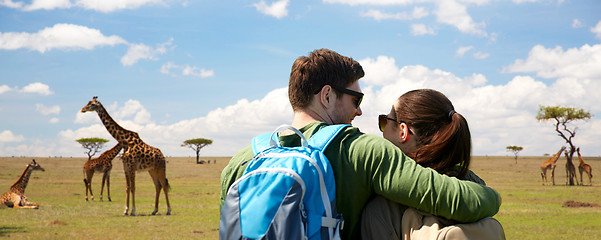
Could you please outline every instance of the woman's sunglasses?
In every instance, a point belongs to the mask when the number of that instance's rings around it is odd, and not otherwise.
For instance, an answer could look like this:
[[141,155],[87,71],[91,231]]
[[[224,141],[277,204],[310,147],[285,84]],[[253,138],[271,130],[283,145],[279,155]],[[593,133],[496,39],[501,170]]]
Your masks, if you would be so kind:
[[[378,125],[381,132],[384,132],[384,130],[387,124],[387,121],[390,120],[394,122],[399,124],[404,123],[406,124],[406,122],[402,121],[398,121],[395,119],[391,118],[384,114],[380,114],[378,118]],[[413,135],[412,131],[409,128],[409,134]]]

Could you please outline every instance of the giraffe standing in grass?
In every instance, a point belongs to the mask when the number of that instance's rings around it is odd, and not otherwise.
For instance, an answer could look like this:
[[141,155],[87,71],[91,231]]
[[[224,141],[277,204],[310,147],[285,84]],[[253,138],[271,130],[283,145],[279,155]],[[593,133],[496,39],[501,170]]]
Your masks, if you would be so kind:
[[35,159],[30,163],[28,164],[24,171],[16,182],[10,187],[9,191],[3,194],[0,198],[0,207],[19,208],[39,209],[39,204],[32,202],[28,202],[27,198],[24,194],[26,188],[30,177],[32,172],[35,170],[45,171],[46,170],[36,163]]
[[135,216],[135,179],[136,171],[148,171],[152,179],[156,189],[155,202],[155,208],[151,215],[155,215],[158,211],[158,204],[161,188],[164,192],[167,206],[167,210],[166,215],[170,215],[171,209],[168,195],[168,191],[170,187],[166,175],[166,164],[165,157],[159,149],[151,146],[143,142],[138,133],[125,129],[116,123],[97,99],[97,97],[94,97],[89,103],[81,109],[81,112],[96,111],[105,127],[108,131],[122,146],[124,151],[121,157],[123,161],[124,170],[126,181],[126,207],[123,215],[128,215],[130,196],[132,200],[131,216]]
[[117,143],[114,147],[104,152],[97,158],[92,159],[86,162],[83,167],[83,171],[85,175],[84,182],[86,189],[86,194],[85,198],[88,202],[88,190],[92,200],[94,200],[94,196],[92,192],[91,183],[93,176],[95,172],[102,172],[103,174],[100,199],[102,202],[103,196],[103,192],[105,181],[107,185],[107,189],[108,201],[111,201],[110,192],[110,173],[112,169],[112,161],[118,154],[122,148],[120,143]]
[[592,185],[592,169],[590,165],[584,162],[580,153],[580,149],[578,146],[577,151],[577,152],[579,159],[579,165],[580,181],[580,185],[583,185],[583,172],[586,172],[588,176],[590,185]]
[[544,186],[547,181],[548,183],[547,176],[547,170],[551,170],[551,172],[552,184],[555,185],[554,178],[554,171],[556,167],[556,163],[559,158],[561,155],[562,151],[563,151],[567,148],[563,145],[560,150],[553,156],[548,160],[542,163],[541,164],[541,175],[543,183]]

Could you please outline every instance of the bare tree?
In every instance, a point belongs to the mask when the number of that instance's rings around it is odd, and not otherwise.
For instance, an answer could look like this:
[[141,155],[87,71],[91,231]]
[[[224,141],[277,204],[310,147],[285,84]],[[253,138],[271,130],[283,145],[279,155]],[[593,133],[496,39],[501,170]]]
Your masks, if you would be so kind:
[[196,163],[199,164],[200,164],[199,157],[199,151],[204,147],[210,144],[212,144],[213,141],[209,139],[199,138],[195,138],[197,139],[193,139],[185,140],[184,143],[180,146],[184,147],[188,147],[194,150],[196,154]]

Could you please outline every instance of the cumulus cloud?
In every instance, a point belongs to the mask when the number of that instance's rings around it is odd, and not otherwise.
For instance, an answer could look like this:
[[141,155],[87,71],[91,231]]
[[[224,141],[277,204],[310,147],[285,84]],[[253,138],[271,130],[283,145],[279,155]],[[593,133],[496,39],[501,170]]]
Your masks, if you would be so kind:
[[48,85],[38,82],[34,82],[36,83],[32,83],[24,87],[20,90],[20,92],[27,93],[34,93],[42,95],[51,95],[55,93],[52,91]]
[[33,0],[30,5],[24,6],[22,9],[26,11],[42,10],[46,10],[61,9],[70,8],[72,5],[70,0]]
[[[399,5],[403,6],[416,4],[431,3],[435,5],[435,10],[431,13],[436,16],[436,21],[440,23],[449,25],[455,27],[461,32],[486,37],[490,36],[485,30],[485,22],[474,22],[472,18],[467,11],[467,4],[473,4],[480,5],[487,1],[458,1],[454,0],[436,1],[395,0],[324,0],[325,3],[338,4],[345,4],[353,6],[358,5],[374,5],[378,6]],[[430,14],[422,7],[415,7],[412,14],[400,13],[394,14],[384,13],[377,10],[370,10],[361,13],[361,16],[367,17],[371,17],[377,20],[388,19],[397,19],[406,20],[422,18]],[[425,32],[430,35],[432,31],[422,31],[425,29],[418,26],[416,31],[422,33],[413,35],[422,35]]]
[[36,104],[36,111],[43,115],[58,114],[60,113],[60,106],[57,105],[53,106],[46,106],[42,104]]
[[601,44],[591,46],[587,44],[579,48],[571,48],[564,51],[562,47],[546,48],[541,45],[537,45],[531,49],[526,60],[520,59],[515,60],[512,64],[503,68],[504,72],[518,73],[527,72],[535,72],[537,76],[544,78],[564,78],[568,77],[582,79],[597,79],[601,78]]
[[158,44],[155,48],[148,46],[144,44],[131,44],[127,52],[121,59],[121,63],[125,66],[129,66],[133,65],[142,59],[154,60],[158,60],[158,56],[167,53],[167,47],[172,46],[173,39],[161,44]]
[[434,35],[435,33],[435,31],[431,28],[427,26],[424,24],[412,24],[411,27],[411,34],[415,36],[422,35]]
[[572,28],[581,28],[583,26],[582,22],[578,19],[573,19],[572,24],[571,23]]
[[1,132],[0,133],[0,142],[6,142],[4,143],[11,142],[21,142],[26,139],[25,138],[25,137],[21,135],[15,135],[9,130],[5,130]]
[[591,32],[595,34],[596,38],[601,39],[601,21],[599,21],[595,26],[590,29]]
[[474,58],[479,59],[484,59],[488,58],[490,54],[488,53],[480,52],[480,51],[473,54]]
[[378,21],[387,19],[402,20],[410,20],[419,19],[425,17],[429,15],[429,12],[423,7],[414,7],[413,11],[410,13],[405,12],[393,13],[395,14],[389,13],[385,13],[378,10],[372,9],[360,13],[360,16],[365,17],[369,17],[374,19]]
[[473,34],[483,36],[485,37],[489,35],[482,29],[486,26],[484,23],[476,23],[467,12],[467,7],[455,1],[440,1],[437,8],[434,12],[437,17],[437,21],[456,27],[460,31],[464,33]]
[[288,12],[287,7],[289,3],[289,0],[281,0],[274,2],[270,5],[268,4],[263,0],[259,1],[261,2],[255,3],[253,5],[257,11],[261,12],[263,14],[275,17],[275,18],[279,19],[288,15]]
[[4,6],[19,9],[26,11],[44,10],[63,9],[67,9],[77,7],[89,10],[97,11],[106,13],[126,9],[133,9],[148,5],[167,5],[161,0],[107,0],[103,1],[91,0],[34,0],[29,5],[25,5],[23,1],[2,0],[0,2],[0,6]]
[[13,90],[12,88],[7,85],[0,85],[0,94],[2,94]]
[[[271,131],[278,126],[292,121],[292,110],[288,102],[287,91],[286,87],[270,91],[263,99],[250,101],[246,99],[239,100],[236,104],[216,109],[201,117],[180,121],[172,124],[162,125],[155,124],[151,119],[150,114],[138,100],[129,100],[123,105],[115,103],[105,107],[111,116],[124,128],[138,132],[142,139],[149,144],[158,147],[167,155],[187,156],[192,153],[179,145],[185,140],[200,137],[212,139],[215,143],[203,150],[203,154],[214,156],[229,156],[239,149],[249,144],[252,137],[261,133]],[[88,136],[97,136],[108,139],[114,139],[107,132],[96,114],[86,113],[81,115],[92,115],[96,120],[89,122],[79,122],[90,125],[73,130],[69,129],[59,132],[60,138],[66,141]]]
[[471,50],[472,48],[473,50],[473,46],[461,46],[463,47],[459,47],[456,51],[456,56],[457,56],[461,57],[465,55],[465,53]]
[[125,40],[118,36],[106,36],[96,29],[92,29],[87,27],[78,25],[61,23],[41,30],[36,33],[16,32],[10,32],[0,33],[0,49],[9,50],[15,50],[23,48],[38,51],[41,53],[54,49],[73,50],[81,49],[90,50],[102,46],[112,46],[127,43]]
[[[183,65],[179,65],[175,64],[172,62],[168,62],[162,66],[160,72],[164,74],[168,74],[173,76],[177,76],[181,75],[186,76],[193,76],[203,78],[214,76],[214,71],[212,70],[208,70],[194,66],[187,65],[187,64]],[[173,70],[177,70],[177,72],[171,71]]]

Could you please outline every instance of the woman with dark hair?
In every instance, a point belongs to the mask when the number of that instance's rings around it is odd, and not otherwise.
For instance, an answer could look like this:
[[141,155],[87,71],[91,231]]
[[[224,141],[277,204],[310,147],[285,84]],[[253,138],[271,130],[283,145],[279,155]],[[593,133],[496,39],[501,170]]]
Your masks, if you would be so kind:
[[[444,94],[432,89],[420,89],[406,92],[395,101],[390,112],[386,114],[379,115],[378,123],[384,137],[398,147],[408,156],[424,167],[428,167],[447,176],[475,182],[484,185],[486,183],[469,169],[471,157],[471,137],[467,121],[461,114],[456,112],[451,102]],[[474,223],[462,224],[421,212],[407,207],[378,196],[370,201],[363,211],[362,224],[362,239],[505,239],[503,228],[497,220],[489,217]]]
[[469,170],[471,155],[471,135],[467,121],[461,114],[456,112],[451,102],[444,94],[432,89],[420,89],[407,92],[396,100],[389,114],[379,116],[379,127],[384,137],[401,149],[405,154],[422,166],[431,168],[443,174],[461,179],[473,181],[485,185],[484,181]]

